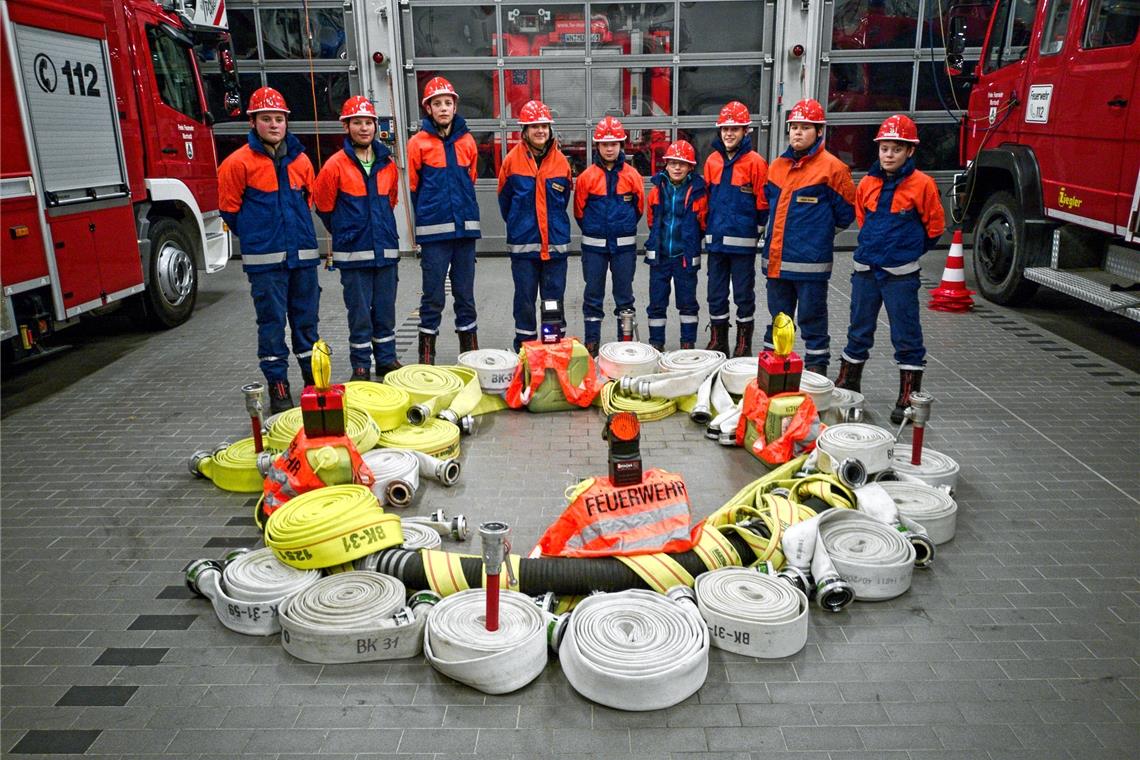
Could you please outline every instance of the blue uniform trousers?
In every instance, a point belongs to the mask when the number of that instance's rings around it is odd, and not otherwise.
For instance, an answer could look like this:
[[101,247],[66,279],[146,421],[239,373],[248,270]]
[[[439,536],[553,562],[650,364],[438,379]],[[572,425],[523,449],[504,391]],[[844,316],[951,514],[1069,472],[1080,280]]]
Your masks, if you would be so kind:
[[[817,366],[827,369],[830,357],[830,339],[828,325],[827,295],[829,284],[828,280],[800,280],[780,278],[767,278],[767,306],[772,319],[781,312],[793,318],[805,345],[804,366]],[[771,322],[765,330],[765,348],[773,348]]]
[[755,309],[755,267],[756,255],[750,254],[707,253],[708,264],[708,305],[711,322],[715,324],[728,322],[729,316],[729,282],[736,307],[736,324],[753,321]]
[[462,238],[421,243],[422,296],[421,300],[419,329],[421,333],[438,334],[445,302],[445,278],[450,274],[456,331],[476,331],[477,321],[474,293],[476,251],[476,238]]
[[877,319],[881,306],[885,305],[889,322],[891,340],[895,350],[894,357],[901,369],[923,369],[925,361],[925,350],[920,320],[918,296],[920,281],[918,272],[902,275],[892,275],[885,272],[872,270],[852,272],[851,316],[847,344],[843,354],[844,358],[855,363],[865,362],[873,345]]
[[699,306],[696,295],[699,269],[692,266],[683,266],[683,256],[665,258],[650,267],[649,295],[650,301],[647,311],[650,344],[665,344],[667,316],[671,287],[675,289],[675,302],[681,317],[680,342],[695,344],[699,319]]
[[511,257],[511,268],[514,285],[513,313],[515,325],[514,350],[518,351],[523,341],[535,340],[538,336],[535,302],[540,293],[543,300],[555,299],[563,302],[566,286],[567,258],[543,260],[536,258]]
[[311,361],[312,346],[318,338],[319,304],[320,289],[316,267],[248,272],[258,329],[258,353],[260,368],[268,384],[288,380],[288,350],[285,343],[285,330],[287,320],[290,328],[293,352],[300,366]]
[[395,303],[398,279],[398,265],[380,267],[354,268],[339,268],[345,304],[348,316],[350,359],[352,368],[370,368],[374,355],[377,368],[395,363],[396,358],[394,329],[395,323]]
[[[616,304],[615,315],[621,311],[634,308],[633,282],[637,258],[633,250],[627,252],[602,254],[583,251],[581,255],[583,276],[585,283],[583,295],[584,332],[583,339],[585,343],[599,343],[604,312],[604,304],[607,269],[612,273],[613,295]],[[618,340],[622,339],[619,323]]]

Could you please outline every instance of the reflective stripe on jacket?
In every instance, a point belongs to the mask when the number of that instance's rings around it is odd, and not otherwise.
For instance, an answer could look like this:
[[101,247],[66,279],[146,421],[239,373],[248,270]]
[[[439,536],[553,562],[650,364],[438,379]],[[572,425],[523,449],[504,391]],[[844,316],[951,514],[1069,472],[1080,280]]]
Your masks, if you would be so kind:
[[750,137],[746,134],[733,158],[729,158],[719,137],[712,142],[714,150],[706,159],[703,174],[708,187],[708,219],[705,240],[707,251],[718,253],[755,254],[764,222],[767,205],[763,192],[767,179],[768,165],[759,154],[752,150]]
[[582,233],[582,250],[591,253],[631,252],[636,249],[637,224],[644,211],[644,181],[634,167],[625,161],[624,153],[620,153],[613,169],[606,170],[599,158],[576,179],[574,191],[574,214]]
[[821,137],[798,161],[791,147],[770,165],[765,193],[769,208],[766,238],[761,263],[767,277],[806,280],[825,280],[829,278],[833,262],[834,237],[837,230],[847,227],[854,219],[855,188],[850,171],[844,163],[824,148],[824,142]]
[[276,269],[314,267],[319,263],[316,235],[309,208],[315,172],[301,142],[291,133],[286,133],[284,154],[275,160],[258,138],[255,129],[248,132],[247,143],[225,159],[218,169],[220,211],[223,219],[241,243],[243,270],[247,272],[267,271]]
[[508,251],[516,257],[549,259],[565,257],[570,240],[570,224],[567,210],[572,190],[572,175],[569,163],[553,138],[540,165],[536,162],[525,142],[520,142],[507,155],[499,171],[498,197],[501,213],[506,225]]
[[708,209],[707,187],[703,178],[694,171],[689,173],[681,186],[673,186],[666,172],[662,171],[651,179],[652,186],[648,202],[647,220],[649,227],[649,235],[646,245],[646,262],[653,266],[679,256],[683,257],[682,266],[700,265],[701,245]]
[[440,137],[432,120],[424,117],[420,130],[407,142],[408,180],[415,217],[415,239],[419,243],[460,238],[477,238],[481,236],[480,217],[474,186],[477,176],[477,146],[462,117],[456,115],[447,138]]
[[399,256],[399,239],[393,209],[398,201],[398,170],[387,147],[375,140],[372,145],[375,160],[368,174],[357,157],[351,140],[346,137],[343,149],[328,159],[317,177],[314,188],[315,209],[332,237],[332,257],[338,267],[346,269],[395,265]]
[[912,158],[893,176],[888,178],[877,160],[867,175],[862,178],[857,188],[855,210],[860,229],[854,260],[856,270],[879,269],[897,276],[920,270],[918,261],[922,254],[934,246],[945,229],[945,216],[937,185],[930,176],[916,169]]

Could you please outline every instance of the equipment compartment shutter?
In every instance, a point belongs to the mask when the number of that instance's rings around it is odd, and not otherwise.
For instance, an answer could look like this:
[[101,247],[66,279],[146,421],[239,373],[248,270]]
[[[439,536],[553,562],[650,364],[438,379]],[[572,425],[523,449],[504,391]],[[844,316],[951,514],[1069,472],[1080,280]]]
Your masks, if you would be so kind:
[[113,89],[102,40],[16,25],[15,32],[23,88],[27,102],[36,154],[48,205],[126,195],[127,184],[121,151]]

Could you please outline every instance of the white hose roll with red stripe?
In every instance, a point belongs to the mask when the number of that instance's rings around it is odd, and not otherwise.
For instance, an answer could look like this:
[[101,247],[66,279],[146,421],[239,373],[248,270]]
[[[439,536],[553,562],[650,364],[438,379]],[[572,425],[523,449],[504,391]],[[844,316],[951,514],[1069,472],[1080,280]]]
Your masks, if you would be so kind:
[[443,674],[486,694],[502,694],[514,691],[528,684],[540,675],[548,660],[546,629],[549,616],[538,608],[531,597],[511,590],[501,590],[499,598],[499,629],[487,632],[485,623],[486,597],[483,589],[468,589],[445,597],[433,610],[424,631],[423,650],[429,664]]
[[623,377],[640,377],[657,373],[661,353],[648,344],[632,341],[617,341],[603,344],[599,349],[597,363],[602,373],[611,380],[618,380]]
[[749,568],[725,567],[697,576],[695,586],[699,610],[707,625],[712,646],[746,656],[769,659],[791,656],[803,648],[807,641],[809,604],[806,594],[779,578]]
[[677,587],[688,594],[688,598],[679,599],[640,589],[591,595],[576,607],[557,651],[566,678],[577,692],[597,703],[620,710],[641,711],[661,709],[680,703],[698,690],[704,683],[708,671],[709,633],[692,597],[691,588]]
[[920,483],[898,482],[878,482],[894,502],[900,515],[920,522],[925,528],[931,540],[936,544],[943,544],[953,539],[956,531],[956,515],[958,508],[954,499],[942,489]]
[[280,614],[283,647],[294,657],[312,663],[346,663],[409,658],[420,653],[426,608],[418,617],[405,605],[406,591],[403,583],[393,577],[372,572],[350,571],[325,577],[292,596],[281,605]]
[[858,460],[862,464],[868,476],[890,468],[896,439],[889,431],[876,426],[860,423],[842,423],[826,428],[819,436],[816,443],[816,448],[819,452],[817,463],[818,468],[826,472],[838,473],[843,462],[850,459]]
[[512,379],[519,361],[518,355],[502,349],[479,349],[462,353],[458,356],[457,363],[476,372],[481,390],[485,393],[498,394],[505,392]]

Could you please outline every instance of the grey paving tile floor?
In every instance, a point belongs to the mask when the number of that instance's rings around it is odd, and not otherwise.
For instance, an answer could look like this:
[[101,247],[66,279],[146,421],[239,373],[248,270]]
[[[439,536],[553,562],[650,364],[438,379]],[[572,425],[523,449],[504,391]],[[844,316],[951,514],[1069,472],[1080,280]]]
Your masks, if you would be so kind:
[[[163,758],[457,758],[473,756],[717,760],[1070,760],[1135,758],[1140,744],[1140,590],[1137,585],[1140,376],[983,303],[972,314],[921,313],[930,353],[926,386],[937,398],[926,442],[961,463],[957,536],[903,596],[883,603],[857,603],[837,616],[812,610],[808,645],[793,657],[763,662],[714,650],[707,682],[698,693],[674,708],[646,713],[621,712],[593,704],[573,692],[554,661],[535,682],[516,693],[489,697],[436,674],[422,659],[357,665],[314,665],[294,660],[274,638],[244,638],[221,627],[207,604],[186,592],[180,570],[188,559],[222,555],[226,546],[257,543],[250,496],[223,492],[187,474],[186,459],[193,450],[247,434],[240,385],[257,378],[253,311],[238,263],[204,280],[202,305],[188,325],[149,336],[107,366],[4,419],[0,445],[0,752],[12,756]],[[463,440],[464,477],[455,489],[430,489],[415,510],[465,513],[471,522],[506,519],[524,552],[564,507],[563,488],[606,467],[597,410],[548,415],[503,412],[487,418],[477,436]],[[648,463],[684,474],[700,518],[763,472],[745,452],[717,447],[681,415],[644,426],[643,451]],[[487,257],[477,265],[482,345],[506,346],[511,338],[509,262]],[[885,320],[864,383],[875,418],[884,422],[896,389]],[[322,273],[322,332],[335,349],[335,374],[347,373],[344,313],[336,274]],[[415,259],[400,262],[399,345],[404,361],[413,361],[419,274]],[[839,355],[847,322],[850,258],[840,255],[830,294],[833,351]],[[581,268],[573,260],[567,306],[572,330],[581,328]],[[945,258],[941,251],[926,257],[927,286],[937,283]],[[640,266],[635,289],[643,326],[648,273]],[[446,328],[440,340],[440,360],[454,359],[456,339]],[[674,313],[669,347],[678,340]]]

